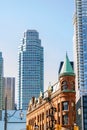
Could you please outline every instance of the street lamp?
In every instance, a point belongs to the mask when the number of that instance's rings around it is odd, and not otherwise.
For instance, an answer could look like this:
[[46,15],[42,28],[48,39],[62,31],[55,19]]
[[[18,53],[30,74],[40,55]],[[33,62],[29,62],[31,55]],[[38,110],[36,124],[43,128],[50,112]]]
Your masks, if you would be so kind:
[[[8,118],[14,116],[14,114],[17,113],[15,112],[20,110],[15,110],[13,114],[8,116],[7,109],[7,95],[5,98],[5,110],[4,123],[4,130],[7,130],[7,122]],[[21,109],[20,116],[21,121],[22,120],[24,115]]]
[[79,108],[78,111],[78,115],[81,115],[81,108]]

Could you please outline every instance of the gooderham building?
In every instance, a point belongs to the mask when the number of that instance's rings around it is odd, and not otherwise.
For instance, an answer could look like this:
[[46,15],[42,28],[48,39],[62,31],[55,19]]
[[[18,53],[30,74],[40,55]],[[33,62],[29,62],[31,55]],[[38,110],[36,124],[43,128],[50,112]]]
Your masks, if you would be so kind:
[[57,83],[51,86],[51,84],[48,88],[48,90],[43,93],[40,92],[40,95],[37,100],[35,97],[32,97],[32,98],[29,103],[26,118],[26,124],[27,130],[62,130],[72,130],[74,129],[74,125],[76,121],[76,117],[75,100],[76,100],[75,95],[76,95],[75,88],[75,74],[71,65],[68,57],[66,53],[65,61],[63,63],[58,79]]

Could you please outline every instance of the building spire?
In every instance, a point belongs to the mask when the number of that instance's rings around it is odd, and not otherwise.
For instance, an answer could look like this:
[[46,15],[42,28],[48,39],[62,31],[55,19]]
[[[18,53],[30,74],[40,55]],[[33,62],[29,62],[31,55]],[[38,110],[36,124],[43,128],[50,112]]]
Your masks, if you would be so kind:
[[66,56],[62,67],[60,73],[59,77],[60,76],[67,75],[75,75],[74,71],[72,67],[68,57],[67,53],[66,51]]

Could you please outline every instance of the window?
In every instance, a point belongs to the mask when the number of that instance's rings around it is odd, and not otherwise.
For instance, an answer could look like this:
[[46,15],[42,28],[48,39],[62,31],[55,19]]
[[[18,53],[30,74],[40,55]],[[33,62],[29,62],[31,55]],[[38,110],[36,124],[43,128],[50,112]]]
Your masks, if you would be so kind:
[[42,113],[42,120],[44,120],[44,113]]
[[39,121],[39,114],[38,116],[38,123]]
[[40,115],[40,122],[41,120],[41,113]]
[[67,83],[68,82],[64,81],[62,83],[62,90],[66,90],[68,88]]
[[49,115],[48,110],[46,112],[46,116],[48,116]]
[[62,85],[66,85],[67,83],[68,82],[64,81],[63,80]]
[[49,114],[53,114],[53,108],[52,106],[49,110]]
[[58,105],[58,112],[60,112],[60,102]]
[[63,125],[67,125],[68,123],[68,114],[62,116],[64,117],[61,119],[63,119],[62,122]]
[[42,124],[42,130],[44,130],[44,124]]
[[62,105],[62,110],[68,110],[68,102],[63,102]]
[[60,116],[58,116],[58,122],[60,125]]
[[72,90],[75,90],[75,84],[73,80],[71,83],[71,86]]

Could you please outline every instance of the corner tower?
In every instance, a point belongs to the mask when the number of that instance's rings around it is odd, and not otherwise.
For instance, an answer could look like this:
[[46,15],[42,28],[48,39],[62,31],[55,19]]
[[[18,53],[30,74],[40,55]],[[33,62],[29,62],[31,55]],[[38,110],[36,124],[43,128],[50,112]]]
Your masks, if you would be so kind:
[[75,121],[76,123],[76,119],[75,104],[75,93],[76,95],[75,90],[75,75],[69,60],[67,55],[66,53],[66,57],[60,72],[59,77],[60,91],[58,103],[58,124],[60,124],[63,130],[72,129],[73,129],[74,125]]

